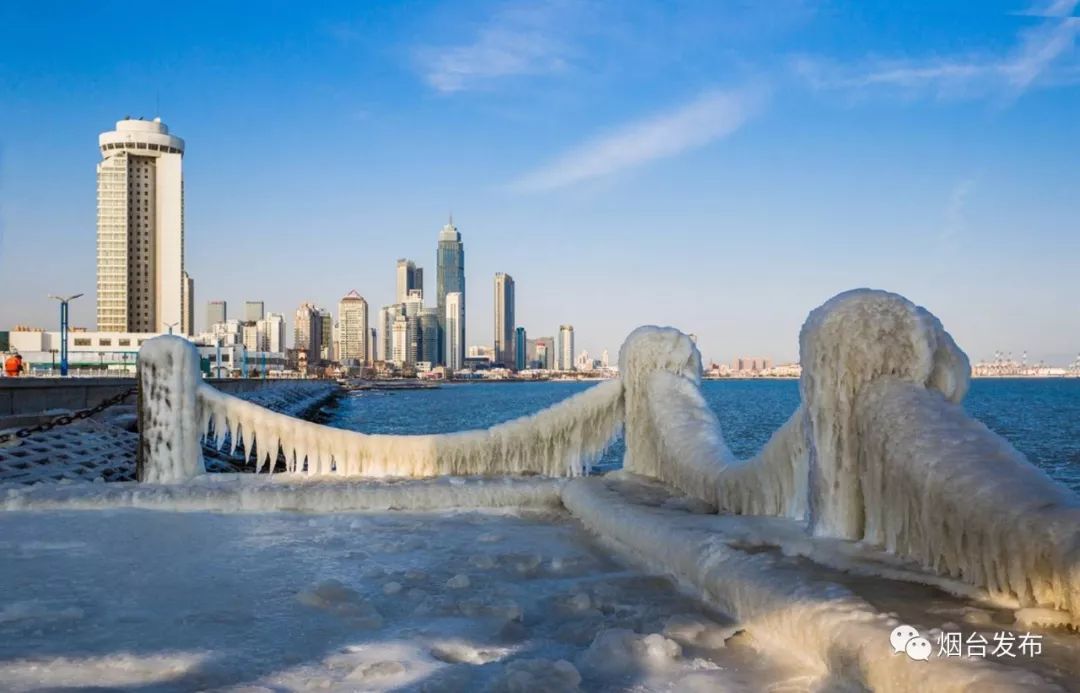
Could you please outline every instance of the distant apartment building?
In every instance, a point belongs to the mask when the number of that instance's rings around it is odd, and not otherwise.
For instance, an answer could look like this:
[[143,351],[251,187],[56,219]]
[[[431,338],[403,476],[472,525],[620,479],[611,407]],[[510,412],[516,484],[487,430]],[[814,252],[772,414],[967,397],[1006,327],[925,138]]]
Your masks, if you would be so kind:
[[459,292],[450,292],[445,294],[445,313],[441,330],[443,341],[443,354],[445,358],[445,365],[452,370],[460,370],[464,367],[465,357],[465,348],[464,344],[465,336],[464,323],[465,319],[463,294]]
[[514,368],[519,371],[524,370],[529,367],[528,350],[528,342],[525,328],[520,326],[515,328],[514,345]]
[[264,335],[265,343],[265,351],[277,353],[284,353],[286,350],[286,327],[284,315],[277,313],[268,313],[261,323],[260,331]]
[[213,325],[226,322],[228,318],[226,301],[222,300],[216,300],[207,302],[207,321],[206,326],[209,332]]
[[323,309],[318,309],[318,318],[320,322],[320,333],[321,339],[318,352],[319,358],[324,361],[330,361],[335,359],[333,337],[334,329],[333,317],[329,310]]
[[265,307],[263,301],[246,301],[244,307],[244,314],[243,319],[246,321],[253,321],[251,322],[262,320],[265,316]]
[[368,317],[368,302],[353,289],[339,301],[339,312],[340,350],[336,357],[343,365],[364,365],[368,360],[368,342],[369,338]]
[[397,315],[394,318],[391,330],[391,361],[398,366],[406,365],[408,353],[408,348],[407,335],[408,337],[407,318],[403,315]]
[[494,283],[494,346],[493,363],[507,368],[512,368],[514,363],[514,348],[515,310],[514,281],[510,275],[502,272],[495,274]]
[[418,268],[412,260],[404,259],[397,260],[396,281],[396,299],[398,303],[404,303],[410,292],[415,290],[423,293],[423,272],[422,268]]
[[557,361],[555,369],[561,371],[569,371],[574,369],[574,329],[572,325],[561,325],[559,331],[557,354]]
[[194,308],[195,294],[194,281],[187,272],[183,272],[183,304],[184,308],[181,332],[185,335],[190,337],[194,335],[195,330],[194,321]]
[[295,314],[294,333],[294,348],[306,352],[308,362],[313,363],[320,360],[323,347],[323,321],[318,311],[312,303],[304,303],[297,310]]
[[403,303],[397,303],[380,308],[378,320],[378,327],[381,333],[381,337],[378,343],[377,361],[394,361],[393,352],[393,329],[397,317],[405,315],[405,308]]
[[737,372],[755,372],[768,370],[772,368],[772,360],[767,358],[753,357],[740,357],[733,360],[732,369]]
[[530,367],[549,370],[555,369],[556,363],[555,339],[552,337],[540,337],[529,341],[530,346],[528,357],[531,365]]
[[97,326],[103,332],[158,333],[171,325],[185,329],[190,305],[185,303],[185,297],[194,297],[193,281],[184,271],[184,197],[182,163],[185,145],[183,140],[170,134],[159,118],[149,121],[127,118],[116,123],[116,130],[99,134],[99,148],[102,159],[97,166]]

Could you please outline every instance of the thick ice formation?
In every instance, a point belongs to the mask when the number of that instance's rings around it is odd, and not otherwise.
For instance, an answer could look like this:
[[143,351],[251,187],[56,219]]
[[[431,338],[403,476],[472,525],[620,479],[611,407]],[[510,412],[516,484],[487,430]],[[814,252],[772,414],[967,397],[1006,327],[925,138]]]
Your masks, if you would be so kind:
[[137,470],[140,481],[163,483],[183,481],[203,472],[202,448],[199,439],[196,392],[202,387],[198,353],[187,340],[177,336],[163,335],[146,341],[141,348],[138,361],[140,385],[139,391],[140,443]]
[[1024,607],[1052,607],[1073,613],[1074,621],[1080,625],[1080,499],[1026,460],[1022,454],[938,392],[887,377],[864,388],[858,395],[854,416],[856,473],[862,520],[858,538],[891,552],[916,559],[927,569],[985,587],[995,597],[1015,600]]
[[584,524],[620,552],[659,572],[671,575],[734,618],[765,651],[784,651],[807,667],[854,678],[872,690],[943,691],[1005,690],[1054,690],[1047,682],[1035,674],[994,664],[990,660],[939,658],[920,663],[892,655],[888,635],[897,623],[839,584],[806,579],[801,573],[784,567],[778,558],[766,552],[748,552],[732,547],[722,538],[702,531],[695,526],[681,527],[668,510],[630,504],[605,486],[603,479],[574,479],[563,488],[564,505]]
[[809,518],[815,535],[860,539],[866,510],[860,489],[858,433],[855,420],[860,389],[882,377],[894,378],[938,391],[956,403],[966,394],[971,370],[967,358],[933,315],[897,294],[863,289],[841,293],[810,313],[800,333],[800,360],[803,368],[800,389],[811,441]]
[[551,476],[573,476],[583,474],[620,432],[622,420],[622,386],[617,380],[596,386],[540,412],[485,429],[437,435],[396,436],[363,434],[303,421],[264,409],[206,386],[198,388],[202,428],[218,448],[224,444],[227,432],[232,452],[241,442],[249,455],[255,453],[258,469],[272,469],[279,450],[286,456],[288,471],[305,474],[380,477],[419,477],[445,475],[510,474],[535,473]]
[[811,313],[801,332],[802,405],[754,459],[736,461],[699,389],[700,358],[690,338],[670,328],[641,328],[630,335],[619,356],[625,387],[627,470],[657,478],[726,512],[807,520],[815,536],[864,541],[916,561],[931,570],[988,590],[991,595],[1029,607],[1052,606],[1080,616],[1080,500],[1047,478],[1003,440],[969,417],[956,405],[967,391],[970,371],[967,359],[933,315],[896,294],[860,289],[838,295]]

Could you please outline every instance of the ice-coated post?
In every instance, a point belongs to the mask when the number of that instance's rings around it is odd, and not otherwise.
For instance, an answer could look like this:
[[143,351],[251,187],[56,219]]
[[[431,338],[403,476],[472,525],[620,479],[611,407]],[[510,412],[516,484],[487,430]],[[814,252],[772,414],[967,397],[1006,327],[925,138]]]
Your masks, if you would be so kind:
[[178,336],[163,335],[146,341],[140,349],[137,369],[138,393],[139,444],[136,473],[138,481],[154,483],[177,483],[191,479],[205,472],[201,446],[200,418],[198,410],[197,389],[202,385],[198,350],[190,342]]
[[800,333],[801,397],[806,413],[806,429],[810,443],[809,482],[810,528],[815,535],[857,540],[863,538],[865,511],[860,475],[861,462],[856,417],[860,393],[875,380],[889,378],[940,391],[949,401],[960,402],[967,390],[970,374],[968,359],[932,314],[899,295],[879,290],[859,289],[837,295],[810,313]]
[[658,371],[665,371],[690,380],[696,385],[700,385],[702,367],[700,354],[692,339],[687,335],[672,327],[643,326],[636,329],[629,335],[620,350],[619,357],[620,377],[624,384],[625,424],[624,436],[626,451],[622,468],[628,471],[660,479],[660,467],[663,463],[659,435],[649,409],[648,398],[648,378]]

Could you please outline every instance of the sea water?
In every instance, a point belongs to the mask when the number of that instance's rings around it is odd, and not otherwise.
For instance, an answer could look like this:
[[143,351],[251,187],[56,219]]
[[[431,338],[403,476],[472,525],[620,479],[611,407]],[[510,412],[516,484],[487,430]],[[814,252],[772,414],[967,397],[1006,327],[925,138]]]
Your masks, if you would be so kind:
[[[501,382],[446,384],[436,389],[396,391],[357,391],[342,398],[324,414],[331,425],[367,433],[398,434],[429,434],[488,427],[497,423],[530,414],[594,385],[583,381],[554,382]],[[1003,437],[1056,480],[1080,493],[1080,379],[1002,379],[975,379],[963,404],[967,411]],[[741,459],[752,456],[799,406],[798,381],[792,380],[757,379],[751,380],[712,380],[702,383],[704,396],[717,415],[728,444]],[[602,469],[618,467],[623,451],[618,441],[599,464]]]

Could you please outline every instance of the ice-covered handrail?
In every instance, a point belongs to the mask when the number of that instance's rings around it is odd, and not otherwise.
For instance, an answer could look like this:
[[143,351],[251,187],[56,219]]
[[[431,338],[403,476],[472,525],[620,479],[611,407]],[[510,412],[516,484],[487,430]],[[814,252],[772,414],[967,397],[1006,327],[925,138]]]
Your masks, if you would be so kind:
[[711,503],[722,511],[740,514],[773,515],[802,519],[806,512],[806,469],[808,454],[801,410],[779,429],[759,455],[750,460],[739,462],[725,443],[718,420],[700,392],[701,358],[691,338],[675,329],[646,326],[633,331],[620,350],[620,370],[626,392],[626,452],[624,470],[657,478],[692,496]]
[[540,474],[550,476],[574,476],[583,474],[589,464],[595,462],[620,431],[622,419],[622,396],[620,383],[610,381],[591,388],[538,413],[484,429],[433,435],[384,435],[364,434],[308,422],[267,410],[207,386],[199,387],[199,402],[202,421],[201,430],[214,436],[213,443],[220,448],[228,431],[232,450],[242,443],[248,455],[255,451],[257,469],[272,469],[279,450],[284,454],[289,473],[326,474],[355,477],[426,477],[442,475]]
[[930,570],[982,587],[998,598],[1027,607],[1054,607],[1080,618],[1080,499],[1048,478],[1001,438],[967,415],[958,404],[966,392],[970,374],[968,360],[934,316],[900,296],[882,291],[860,290],[840,294],[811,313],[800,334],[802,405],[755,458],[739,462],[725,444],[719,424],[700,392],[700,357],[691,339],[671,328],[641,328],[630,336],[619,355],[625,386],[627,470],[661,479],[688,494],[714,504],[721,512],[782,516],[805,521],[814,535],[862,541],[914,560]]
[[[256,462],[257,471],[273,470],[281,453],[290,474],[361,477],[424,477],[442,475],[542,474],[549,476],[579,476],[597,459],[620,432],[622,423],[622,388],[619,380],[602,383],[538,413],[484,429],[437,435],[369,435],[317,424],[272,411],[220,391],[202,382],[198,369],[198,356],[189,342],[177,337],[161,336],[145,342],[140,359],[144,395],[139,410],[151,427],[145,429],[139,480],[159,482],[181,482],[204,472],[200,448],[204,439],[220,447],[228,441],[232,453],[239,447]],[[176,369],[178,363],[186,363],[188,368]]]

